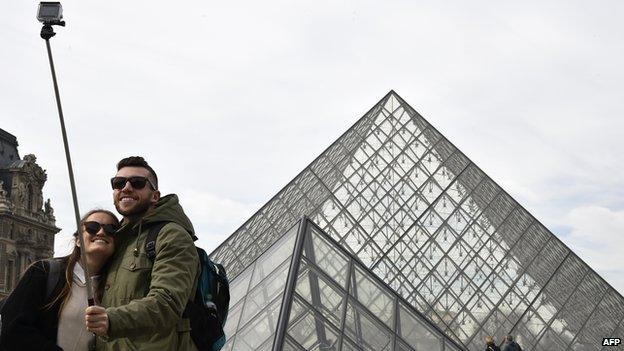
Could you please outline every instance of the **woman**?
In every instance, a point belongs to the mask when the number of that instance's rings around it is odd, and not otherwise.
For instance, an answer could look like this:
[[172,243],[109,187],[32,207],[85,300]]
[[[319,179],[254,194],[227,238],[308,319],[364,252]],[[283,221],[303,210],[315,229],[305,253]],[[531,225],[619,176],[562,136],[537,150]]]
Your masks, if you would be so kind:
[[86,262],[81,262],[81,248],[78,233],[74,233],[75,246],[72,253],[65,257],[53,259],[59,261],[61,272],[65,272],[58,279],[50,297],[46,297],[46,288],[51,265],[49,260],[35,262],[26,271],[2,308],[2,328],[0,344],[0,350],[87,350],[93,336],[86,330],[84,312],[87,306],[87,296],[83,266],[87,266],[92,278],[96,292],[96,302],[102,296],[103,286],[97,286],[97,277],[105,273],[105,264],[114,251],[114,235],[120,223],[114,214],[106,210],[97,209],[88,212],[81,220],[81,234],[84,240]]
[[492,336],[487,336],[485,337],[486,347],[486,351],[501,351],[499,347],[495,344]]

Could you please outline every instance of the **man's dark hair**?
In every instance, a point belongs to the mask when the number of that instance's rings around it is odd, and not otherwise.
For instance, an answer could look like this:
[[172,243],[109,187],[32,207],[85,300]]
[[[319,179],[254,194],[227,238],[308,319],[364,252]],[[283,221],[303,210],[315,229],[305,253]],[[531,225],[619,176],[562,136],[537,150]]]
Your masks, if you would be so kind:
[[153,169],[142,156],[131,156],[125,158],[121,160],[117,163],[117,172],[122,168],[127,167],[141,167],[147,169],[149,172],[150,181],[152,182],[156,191],[158,188],[158,178],[155,171]]

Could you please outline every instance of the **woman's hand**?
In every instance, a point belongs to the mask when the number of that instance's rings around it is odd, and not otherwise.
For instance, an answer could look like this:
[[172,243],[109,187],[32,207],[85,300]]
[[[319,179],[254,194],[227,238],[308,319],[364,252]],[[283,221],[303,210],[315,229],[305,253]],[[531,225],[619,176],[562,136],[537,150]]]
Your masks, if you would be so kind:
[[87,330],[94,333],[99,336],[106,336],[108,333],[109,323],[108,316],[104,307],[98,306],[89,306],[85,311],[85,318]]

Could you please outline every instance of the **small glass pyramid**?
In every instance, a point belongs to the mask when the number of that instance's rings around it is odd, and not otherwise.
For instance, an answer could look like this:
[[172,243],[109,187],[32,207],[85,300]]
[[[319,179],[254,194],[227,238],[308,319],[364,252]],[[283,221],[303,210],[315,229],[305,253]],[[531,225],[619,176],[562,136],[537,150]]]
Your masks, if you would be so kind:
[[459,346],[394,292],[347,251],[308,219],[302,218],[248,268],[231,282],[231,307],[225,330],[229,338],[224,350],[317,350],[321,351],[354,350],[380,351],[387,350],[461,350]]

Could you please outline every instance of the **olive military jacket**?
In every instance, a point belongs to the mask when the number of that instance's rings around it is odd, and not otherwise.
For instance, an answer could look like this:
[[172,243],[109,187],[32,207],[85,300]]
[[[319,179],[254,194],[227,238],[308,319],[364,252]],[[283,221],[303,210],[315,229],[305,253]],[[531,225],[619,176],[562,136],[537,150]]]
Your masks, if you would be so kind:
[[[116,236],[116,250],[110,261],[102,304],[106,309],[109,320],[108,336],[97,340],[97,350],[196,350],[190,336],[189,320],[181,317],[187,302],[194,294],[199,266],[199,260],[193,241],[195,239],[193,226],[180,205],[176,195],[171,194],[161,198],[153,209],[149,211],[140,220],[133,222],[124,221]],[[145,241],[150,226],[163,221],[169,222],[159,232],[156,247],[156,258],[152,261],[146,256]]]

